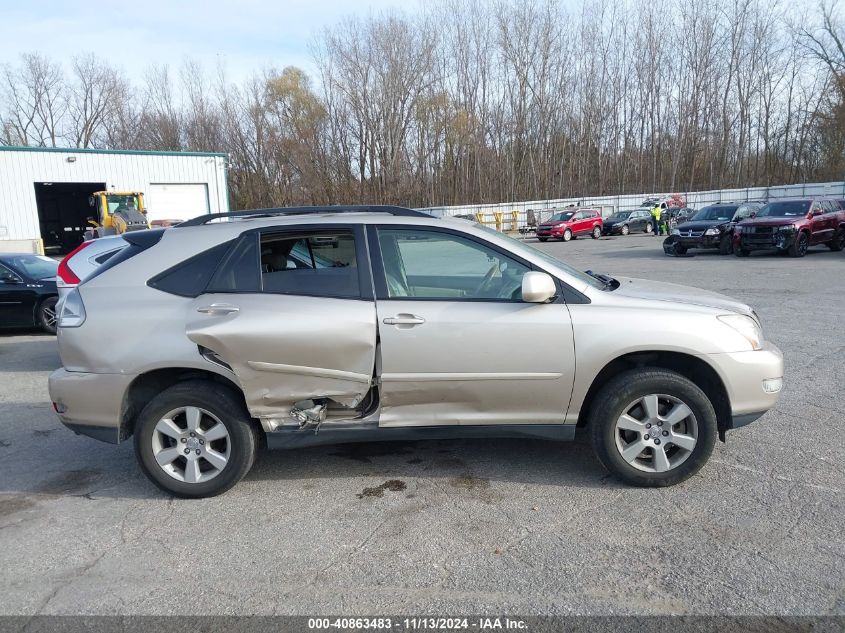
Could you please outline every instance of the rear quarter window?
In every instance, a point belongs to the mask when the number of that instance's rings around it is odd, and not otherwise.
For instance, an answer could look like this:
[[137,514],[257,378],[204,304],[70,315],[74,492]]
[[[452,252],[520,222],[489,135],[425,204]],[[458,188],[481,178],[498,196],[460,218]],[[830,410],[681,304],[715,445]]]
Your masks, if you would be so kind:
[[153,288],[179,296],[190,297],[196,297],[203,293],[211,280],[221,261],[225,257],[231,246],[232,242],[226,242],[198,254],[181,262],[150,279],[147,285]]

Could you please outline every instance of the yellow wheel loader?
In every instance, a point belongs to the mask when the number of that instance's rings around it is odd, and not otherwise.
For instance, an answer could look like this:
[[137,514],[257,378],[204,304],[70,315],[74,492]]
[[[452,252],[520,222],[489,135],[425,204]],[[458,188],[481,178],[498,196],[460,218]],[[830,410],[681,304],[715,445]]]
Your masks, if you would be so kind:
[[99,191],[93,193],[89,198],[89,204],[92,209],[92,213],[87,220],[90,227],[86,229],[84,237],[86,241],[109,235],[119,235],[126,232],[150,228],[144,205],[144,197],[142,192],[129,192]]

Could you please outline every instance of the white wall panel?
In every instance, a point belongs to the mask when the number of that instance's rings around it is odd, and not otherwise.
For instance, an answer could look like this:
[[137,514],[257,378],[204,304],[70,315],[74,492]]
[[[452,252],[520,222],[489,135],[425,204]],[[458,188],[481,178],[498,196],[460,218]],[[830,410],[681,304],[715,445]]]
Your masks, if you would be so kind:
[[54,150],[10,148],[0,147],[0,250],[4,250],[3,242],[14,240],[39,240],[40,234],[34,184],[42,182],[106,182],[108,188],[118,190],[139,190],[146,193],[154,183],[204,185],[207,191],[207,213],[227,212],[226,157],[221,154],[164,153],[81,150]]

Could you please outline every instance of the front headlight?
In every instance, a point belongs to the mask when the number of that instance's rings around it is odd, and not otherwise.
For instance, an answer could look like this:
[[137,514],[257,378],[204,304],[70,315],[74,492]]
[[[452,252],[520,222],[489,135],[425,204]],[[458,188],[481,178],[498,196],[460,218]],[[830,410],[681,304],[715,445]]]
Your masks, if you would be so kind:
[[789,233],[793,232],[797,230],[797,228],[794,224],[790,224],[788,225],[782,226],[777,229],[781,232]]
[[711,227],[705,231],[705,235],[711,236],[720,234],[720,229],[717,227]]
[[671,233],[673,235],[680,235],[680,230],[676,228],[674,228]]
[[740,334],[748,341],[751,346],[752,350],[758,350],[762,348],[763,342],[763,333],[761,328],[755,320],[749,316],[736,314],[718,316],[717,318]]

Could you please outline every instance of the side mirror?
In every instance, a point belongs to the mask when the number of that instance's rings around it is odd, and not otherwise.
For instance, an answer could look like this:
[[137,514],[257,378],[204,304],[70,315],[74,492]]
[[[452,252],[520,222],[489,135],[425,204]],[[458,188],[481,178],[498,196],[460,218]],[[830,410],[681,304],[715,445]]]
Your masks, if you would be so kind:
[[552,277],[546,273],[535,271],[531,271],[524,274],[522,280],[522,301],[530,303],[545,303],[554,298],[557,294],[557,287]]
[[23,281],[16,275],[10,272],[2,272],[0,275],[0,282],[12,284],[18,284]]

